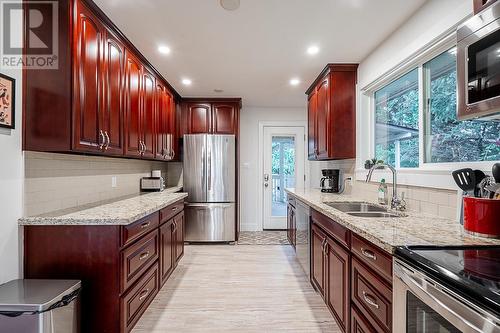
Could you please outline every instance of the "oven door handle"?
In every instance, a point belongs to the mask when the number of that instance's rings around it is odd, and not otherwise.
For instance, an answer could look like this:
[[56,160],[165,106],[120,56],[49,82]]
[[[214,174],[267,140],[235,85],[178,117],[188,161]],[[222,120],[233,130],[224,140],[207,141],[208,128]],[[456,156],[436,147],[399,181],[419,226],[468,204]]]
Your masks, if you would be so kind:
[[[417,271],[413,271],[401,265],[398,260],[394,268],[395,277],[401,280],[407,287],[413,293],[431,308],[460,329],[465,332],[473,332],[482,333],[484,328],[483,325],[488,320],[479,313],[485,314],[480,308],[475,308],[468,303],[465,299],[444,287],[442,288],[435,282]],[[477,316],[482,316],[477,320],[482,322],[480,327],[466,319],[464,315],[472,313]],[[491,325],[493,325],[492,318],[488,318]],[[457,313],[461,308],[465,313]],[[451,315],[442,314],[443,310]],[[432,301],[435,304],[430,304],[426,301]],[[454,307],[452,303],[456,303]],[[494,330],[493,332],[498,332]]]

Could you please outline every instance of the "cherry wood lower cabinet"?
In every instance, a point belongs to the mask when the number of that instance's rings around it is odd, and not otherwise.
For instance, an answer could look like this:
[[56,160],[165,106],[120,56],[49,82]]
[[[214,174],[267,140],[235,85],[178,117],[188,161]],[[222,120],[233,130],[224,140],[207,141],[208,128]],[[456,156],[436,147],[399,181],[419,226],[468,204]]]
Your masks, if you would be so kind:
[[292,196],[288,199],[287,212],[287,238],[289,242],[293,247],[295,250],[296,246],[296,233],[297,229],[296,222],[296,213],[295,200]]
[[311,270],[310,279],[313,286],[323,298],[340,328],[345,332],[369,333],[374,332],[390,333],[392,329],[392,259],[391,255],[333,220],[315,210],[311,210]]
[[[130,332],[173,271],[182,256],[184,243],[183,201],[179,201],[163,209],[126,226],[114,225],[45,225],[24,227],[24,274],[26,279],[82,279],[81,310],[81,332]],[[175,212],[168,215],[164,212]],[[161,219],[162,215],[167,218]]]

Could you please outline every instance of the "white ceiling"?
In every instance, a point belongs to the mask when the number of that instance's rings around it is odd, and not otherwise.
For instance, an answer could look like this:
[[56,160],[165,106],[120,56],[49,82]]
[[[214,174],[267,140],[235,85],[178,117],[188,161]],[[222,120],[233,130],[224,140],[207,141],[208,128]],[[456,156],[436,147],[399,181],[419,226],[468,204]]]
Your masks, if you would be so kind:
[[[360,62],[382,41],[423,4],[424,0],[241,0],[241,7],[235,11],[226,11],[219,4],[219,0],[94,0],[98,5],[163,75],[182,96],[199,96],[242,97],[244,106],[296,107],[306,105],[305,91],[328,62]],[[314,56],[307,55],[306,50],[312,44],[319,46],[320,52]],[[157,51],[160,44],[168,45],[172,52],[168,55],[162,55]],[[293,77],[300,77],[301,83],[297,86],[291,86],[288,81]],[[185,77],[192,80],[192,86],[184,86],[180,81]],[[223,89],[224,93],[216,93],[213,89]]]

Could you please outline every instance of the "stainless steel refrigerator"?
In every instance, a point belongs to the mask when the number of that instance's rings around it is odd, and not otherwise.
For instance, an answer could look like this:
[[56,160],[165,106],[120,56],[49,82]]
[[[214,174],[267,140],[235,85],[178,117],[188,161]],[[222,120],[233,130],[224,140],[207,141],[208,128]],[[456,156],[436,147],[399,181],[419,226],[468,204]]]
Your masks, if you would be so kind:
[[193,135],[184,135],[183,184],[184,191],[188,193],[187,202],[185,206],[185,240],[189,242],[235,242],[236,212],[236,144],[234,135],[221,135],[195,134]]

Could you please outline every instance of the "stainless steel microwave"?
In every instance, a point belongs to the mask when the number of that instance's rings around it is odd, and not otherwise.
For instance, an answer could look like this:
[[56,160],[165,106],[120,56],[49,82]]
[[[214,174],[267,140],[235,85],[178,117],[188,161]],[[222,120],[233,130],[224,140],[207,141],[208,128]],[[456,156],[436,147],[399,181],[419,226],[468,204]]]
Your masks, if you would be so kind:
[[458,119],[462,120],[478,118],[486,120],[495,119],[500,121],[500,0],[465,22],[457,30],[457,64],[458,100],[457,109]]

